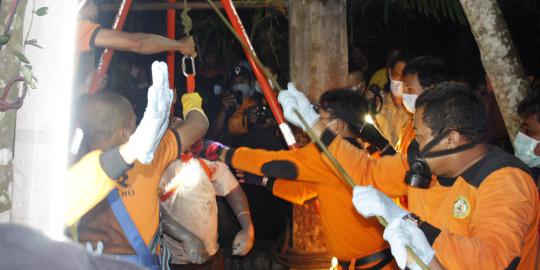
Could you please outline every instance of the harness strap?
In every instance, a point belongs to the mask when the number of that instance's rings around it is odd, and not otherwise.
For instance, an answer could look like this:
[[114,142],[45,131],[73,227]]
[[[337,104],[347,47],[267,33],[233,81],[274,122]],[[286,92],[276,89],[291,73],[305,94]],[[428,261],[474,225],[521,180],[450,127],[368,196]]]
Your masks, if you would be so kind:
[[138,258],[138,263],[153,270],[155,269],[159,269],[159,263],[156,256],[151,253],[140,234],[120,197],[117,189],[115,189],[107,195],[107,199],[116,218],[123,231],[131,246],[134,250]]

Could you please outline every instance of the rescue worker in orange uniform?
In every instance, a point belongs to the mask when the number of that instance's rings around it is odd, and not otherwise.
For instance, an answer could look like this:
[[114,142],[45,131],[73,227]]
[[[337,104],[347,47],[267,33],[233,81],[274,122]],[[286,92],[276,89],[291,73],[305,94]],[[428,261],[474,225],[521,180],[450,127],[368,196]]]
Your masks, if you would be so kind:
[[[486,115],[483,105],[470,89],[464,85],[452,81],[438,84],[421,94],[415,104],[414,128],[416,132],[415,140],[408,149],[408,156],[396,155],[373,159],[364,151],[360,150],[322,126],[315,126],[332,153],[346,170],[359,184],[354,190],[353,205],[365,217],[382,216],[389,224],[384,233],[384,237],[389,243],[396,261],[401,268],[419,269],[418,265],[406,257],[405,246],[411,247],[418,256],[433,269],[540,269],[538,224],[540,216],[538,191],[527,167],[520,160],[496,147],[484,143]],[[408,195],[410,213],[395,205],[388,196]]]
[[445,62],[441,59],[431,56],[419,56],[408,62],[402,72],[403,83],[402,88],[402,98],[403,106],[410,115],[410,117],[401,128],[396,146],[396,151],[400,153],[406,153],[409,145],[415,136],[413,125],[413,116],[415,112],[414,105],[416,100],[421,93],[435,84],[449,80],[449,73]]
[[[182,96],[183,113],[185,120],[180,127],[167,130],[167,125],[161,126],[164,134],[161,140],[154,143],[155,152],[139,157],[132,167],[119,181],[121,185],[117,185],[98,205],[82,217],[78,227],[79,241],[91,249],[114,255],[121,259],[132,261],[152,269],[159,267],[156,255],[156,244],[160,241],[158,236],[159,212],[158,186],[161,176],[167,165],[178,157],[180,153],[190,149],[191,145],[200,140],[208,128],[208,122],[201,108],[202,101],[198,93],[189,93]],[[80,125],[92,151],[106,149],[127,142],[135,126],[135,116],[130,102],[117,94],[107,91],[102,91],[85,98],[80,107],[81,113]],[[172,92],[169,88],[167,64],[155,62],[152,67],[153,84],[149,89],[167,89],[169,96],[172,100]],[[149,127],[155,119],[154,111],[147,108],[143,118],[150,121],[140,123],[141,130],[153,130]],[[201,242],[189,233],[181,235],[177,232],[170,232],[181,242],[188,241]],[[161,108],[159,110],[168,113],[171,108]],[[134,140],[144,140],[143,136],[137,136]],[[204,248],[202,244],[195,247]]]
[[[153,158],[153,154],[167,127],[170,108],[173,98],[167,87],[151,87],[148,92],[147,111],[152,112],[145,114],[146,118],[141,121],[141,125],[130,135],[130,139],[119,146],[111,145],[107,151],[96,150],[87,154],[69,168],[66,175],[65,202],[65,225],[70,226],[105,197],[118,185],[119,181],[126,172],[133,167],[133,163],[138,159],[142,162],[150,162]],[[102,108],[112,110],[111,114],[121,114],[122,108],[127,106],[122,102],[111,108]],[[115,117],[115,121],[109,122],[110,126],[115,126],[123,118]],[[101,128],[98,133],[103,134],[108,132],[107,128]],[[105,120],[96,116],[94,120],[99,121]],[[91,137],[97,134],[87,134]]]
[[[321,158],[319,150],[315,144],[311,143],[302,148],[293,150],[273,151],[254,149],[243,147],[228,150],[217,143],[206,141],[202,154],[205,158],[214,160],[219,158],[225,161],[234,168],[267,177],[252,181],[252,176],[246,176],[245,182],[260,184],[268,188],[277,196],[295,203],[302,203],[316,196],[320,203],[320,210],[322,226],[328,247],[331,254],[339,259],[342,266],[346,269],[358,267],[372,269],[396,269],[395,265],[389,257],[388,250],[381,237],[382,228],[376,220],[368,220],[361,217],[356,214],[350,200],[352,190],[340,180],[337,173],[327,166]],[[368,112],[368,101],[360,92],[350,89],[329,90],[321,96],[318,105],[319,115],[310,106],[311,114],[309,122],[323,122],[345,139],[360,149],[363,144],[357,139],[369,131],[377,131],[371,124],[356,123],[357,116],[364,115]],[[289,84],[289,90],[284,92],[302,97],[304,103],[310,104],[308,98]],[[383,149],[390,144],[379,134],[379,141],[371,140],[371,144]],[[280,101],[283,105],[285,97],[280,95]],[[276,178],[291,179],[296,181],[282,180],[276,180]],[[368,138],[376,137],[371,134]]]

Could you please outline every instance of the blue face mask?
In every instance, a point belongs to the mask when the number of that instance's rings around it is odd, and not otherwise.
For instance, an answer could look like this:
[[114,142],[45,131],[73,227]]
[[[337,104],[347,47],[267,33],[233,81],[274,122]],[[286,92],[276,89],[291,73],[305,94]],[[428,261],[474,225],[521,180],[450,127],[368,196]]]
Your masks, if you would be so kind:
[[540,168],[540,156],[535,155],[534,150],[540,142],[540,141],[533,138],[521,132],[519,132],[514,141],[515,155],[521,160],[528,166],[532,168],[532,167],[536,167]]
[[251,88],[249,84],[242,83],[238,84],[235,84],[233,87],[233,91],[238,91],[242,92],[242,93],[244,97],[248,97],[252,95],[253,91],[252,86]]

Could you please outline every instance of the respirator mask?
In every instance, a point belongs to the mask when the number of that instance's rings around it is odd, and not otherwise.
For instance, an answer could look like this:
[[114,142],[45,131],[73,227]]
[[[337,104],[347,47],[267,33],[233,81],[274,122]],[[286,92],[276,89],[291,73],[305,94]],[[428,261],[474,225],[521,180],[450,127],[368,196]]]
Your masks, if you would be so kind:
[[[471,149],[479,143],[483,141],[483,137],[479,132],[463,129],[449,129],[437,135],[420,151],[419,146],[416,140],[412,141],[408,148],[408,155],[407,160],[410,169],[407,172],[405,178],[405,182],[410,186],[417,188],[426,189],[430,187],[432,176],[432,172],[426,160],[428,158],[434,158],[449,155]],[[455,148],[430,152],[433,148],[445,138],[452,131],[457,131],[461,134],[469,137],[472,139],[467,144],[461,145]]]

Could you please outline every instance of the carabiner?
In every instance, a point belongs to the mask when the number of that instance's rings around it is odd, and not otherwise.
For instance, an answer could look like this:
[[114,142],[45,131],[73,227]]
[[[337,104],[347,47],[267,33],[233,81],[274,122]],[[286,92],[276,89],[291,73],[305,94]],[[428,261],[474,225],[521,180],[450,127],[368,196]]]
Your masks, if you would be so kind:
[[[196,74],[195,62],[193,57],[189,56],[183,56],[182,59],[182,71],[184,76],[188,77],[188,75],[190,75],[195,76]],[[192,72],[193,73],[189,74],[186,72],[186,60],[189,59],[191,60]]]

